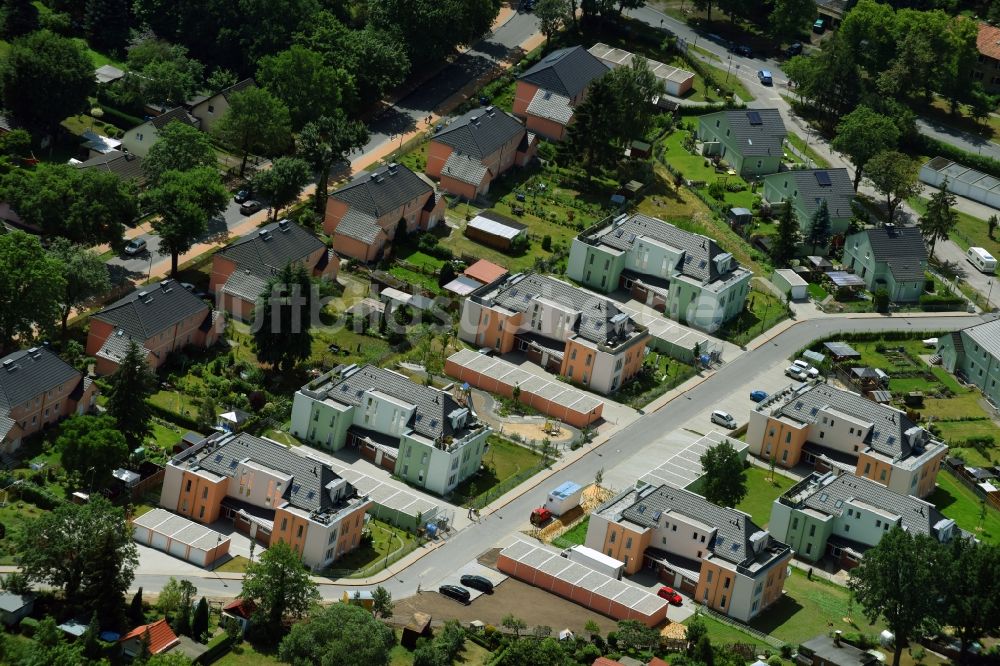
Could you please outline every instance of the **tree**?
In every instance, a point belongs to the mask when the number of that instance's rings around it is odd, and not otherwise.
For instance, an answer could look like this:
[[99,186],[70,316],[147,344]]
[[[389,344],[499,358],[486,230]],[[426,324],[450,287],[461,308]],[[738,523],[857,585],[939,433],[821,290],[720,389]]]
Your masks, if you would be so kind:
[[12,571],[2,578],[0,582],[0,586],[4,590],[16,594],[28,594],[32,590],[30,581],[20,571]]
[[206,395],[202,400],[200,405],[197,419],[200,427],[209,432],[218,423],[217,414],[217,406],[215,401],[210,395]]
[[534,666],[566,666],[570,658],[561,642],[549,637],[541,640],[534,638],[515,641],[509,644],[497,666],[521,666],[528,663]]
[[107,415],[98,416],[82,414],[74,416],[64,422],[55,441],[55,447],[61,454],[62,463],[66,470],[89,480],[89,491],[95,486],[102,486],[114,469],[121,467],[129,458],[129,448],[124,436],[118,429],[115,420]]
[[[688,623],[686,637],[690,646],[696,646],[703,637],[707,636],[708,632],[708,628],[701,614],[696,612],[694,616]],[[692,654],[689,647],[689,656]]]
[[142,163],[143,171],[150,186],[158,185],[163,175],[171,171],[187,171],[203,167],[218,167],[218,158],[209,135],[192,126],[175,120],[159,131],[157,140],[150,148]]
[[373,606],[372,611],[375,617],[380,618],[392,618],[394,605],[392,599],[391,594],[384,586],[378,585],[372,593]]
[[193,598],[193,594],[189,591],[196,588],[188,581],[183,581],[183,586],[181,580],[171,576],[161,590],[157,598],[156,609],[165,616],[172,618],[183,605],[185,599],[190,593]]
[[815,255],[818,246],[825,246],[829,241],[831,237],[831,223],[830,216],[826,199],[821,199],[819,206],[811,217],[808,232],[806,236],[806,241],[812,245],[812,254]]
[[62,37],[46,30],[40,30],[13,41],[0,72],[0,83],[4,107],[27,126],[49,133],[56,132],[60,121],[82,109],[94,89],[94,65],[80,46],[69,38]]
[[526,622],[510,613],[509,613],[501,619],[501,626],[513,632],[516,638],[520,638],[520,633],[527,628]]
[[258,172],[253,179],[253,188],[256,193],[270,203],[274,219],[277,220],[280,209],[297,200],[302,190],[310,179],[310,167],[304,160],[293,157],[279,157],[272,162],[271,168]]
[[[569,157],[577,160],[585,167],[610,165],[617,153],[612,141],[616,134],[614,127],[616,114],[608,112],[616,107],[615,92],[611,85],[608,74],[592,82],[588,89],[587,95],[574,111],[574,122],[567,128],[567,140],[562,147]],[[588,168],[587,173],[591,177],[592,171]]]
[[[192,609],[194,597],[197,595],[197,588],[188,579],[182,579],[177,582],[177,604],[173,624],[173,629],[176,633],[195,637],[192,631]],[[175,581],[172,577],[170,581]]]
[[[362,607],[351,604],[333,604],[328,607],[314,610],[306,620],[295,624],[280,644],[278,652],[280,660],[294,664],[343,664],[347,666],[366,666],[370,664],[388,664],[389,652],[395,642],[393,632],[369,613]],[[270,549],[261,557],[267,557]]]
[[252,87],[229,96],[230,108],[214,127],[214,131],[221,141],[236,150],[242,157],[239,175],[243,177],[248,157],[252,152],[272,156],[285,150],[291,142],[291,123],[289,111],[285,104],[270,92],[261,88]]
[[941,561],[943,568],[938,574],[941,580],[946,580],[947,584],[941,586],[944,614],[937,617],[942,623],[954,627],[960,642],[959,663],[964,661],[971,643],[982,636],[992,633],[1000,626],[1000,579],[995,575],[1000,568],[1000,547],[992,544],[979,544],[959,536],[952,539],[949,544],[941,546]]
[[873,311],[883,313],[889,311],[890,298],[890,294],[887,288],[883,287],[880,287],[873,292]]
[[13,129],[0,136],[0,155],[14,158],[27,157],[30,151],[32,137],[30,133],[23,129]]
[[148,210],[158,215],[151,225],[160,237],[160,254],[170,253],[171,258],[171,275],[176,277],[179,255],[190,250],[196,240],[206,233],[209,219],[223,212],[229,201],[229,193],[222,184],[217,170],[209,167],[200,167],[185,171],[169,171],[162,174],[158,185],[147,191],[145,197]]
[[814,0],[773,0],[767,22],[768,31],[772,37],[779,41],[793,41],[814,18],[816,11]]
[[369,25],[376,29],[395,35],[405,46],[409,59],[414,65],[423,66],[442,60],[450,54],[455,46],[472,43],[489,30],[500,9],[500,0],[383,0],[368,7]]
[[82,644],[82,650],[83,654],[87,659],[94,660],[98,659],[101,655],[101,647],[99,642],[100,632],[100,626],[96,612],[93,612],[87,628],[80,640]]
[[38,18],[39,14],[37,7],[29,0],[5,0],[0,8],[0,32],[5,40],[9,40],[17,38],[35,31],[38,29],[39,22]]
[[27,342],[36,334],[36,326],[47,326],[56,320],[59,315],[59,299],[65,288],[62,268],[57,260],[45,252],[38,238],[19,231],[0,235],[0,352],[5,353],[14,347],[15,337]]
[[918,170],[919,166],[916,161],[895,150],[889,150],[878,153],[867,162],[865,175],[879,193],[886,197],[886,202],[889,222],[893,220],[895,211],[900,202],[918,193],[920,189],[920,184],[918,180]]
[[145,357],[134,340],[130,340],[126,354],[120,361],[116,370],[109,379],[109,387],[107,391],[106,413],[113,418],[131,450],[141,446],[152,430],[152,412],[148,400],[156,388],[156,379],[149,367]]
[[84,33],[90,46],[103,52],[119,53],[124,49],[129,37],[131,14],[131,4],[126,0],[86,0],[84,11]]
[[286,265],[280,274],[269,280],[256,305],[252,330],[258,360],[280,370],[289,371],[296,362],[308,358],[311,352],[311,339],[313,288],[308,274],[301,265],[296,266]]
[[899,129],[890,117],[877,113],[867,106],[861,105],[848,114],[842,117],[836,129],[836,135],[831,144],[834,149],[847,155],[855,167],[854,188],[859,189],[865,166],[877,153],[897,148],[900,136]]
[[931,258],[933,257],[935,248],[938,241],[947,239],[958,223],[958,216],[953,207],[957,200],[948,190],[948,181],[946,177],[939,190],[933,193],[928,201],[925,214],[919,218],[918,224],[922,235],[929,245]]
[[294,45],[276,55],[263,58],[260,63],[256,79],[288,108],[292,130],[299,130],[307,123],[332,114],[341,108],[353,105],[354,92],[353,81],[346,70],[327,64],[321,54],[299,45]]
[[296,140],[297,154],[308,162],[317,179],[315,197],[316,211],[321,215],[325,213],[330,171],[337,163],[343,161],[350,152],[364,147],[370,138],[367,129],[360,121],[348,119],[344,112],[338,109],[331,115],[322,117],[305,125]]
[[456,278],[456,274],[451,262],[445,262],[440,271],[438,278],[438,283],[441,288]]
[[130,625],[137,626],[144,622],[143,593],[143,588],[140,586],[131,601],[129,608],[128,617]]
[[995,214],[990,216],[987,220],[988,232],[988,237],[993,240],[994,233],[997,227],[1000,222],[1000,218]]
[[777,226],[777,230],[772,251],[775,262],[780,265],[784,265],[796,256],[801,237],[800,226],[791,202],[786,199],[780,212]]
[[298,618],[305,616],[311,605],[319,600],[319,593],[298,555],[286,542],[279,542],[270,546],[255,563],[248,563],[240,598],[252,600],[256,606],[254,624],[263,624],[278,631],[287,617]]
[[539,22],[539,29],[546,38],[546,43],[550,40],[552,35],[564,29],[572,20],[569,0],[539,0],[534,10]]
[[207,601],[205,597],[201,597],[195,610],[191,628],[191,633],[193,638],[200,640],[207,634],[209,626],[209,609]]
[[129,48],[127,63],[130,74],[129,80],[137,84],[140,96],[144,102],[168,106],[181,105],[202,87],[203,65],[196,59],[189,57],[187,48],[150,35],[142,38]]
[[62,338],[65,343],[67,333],[68,319],[72,311],[92,299],[106,295],[111,289],[108,267],[97,252],[63,238],[56,238],[49,243],[49,254],[60,262],[65,283],[59,302]]
[[632,651],[637,651],[641,652],[654,650],[659,644],[659,635],[657,631],[636,620],[624,620],[618,622],[617,637],[619,649],[627,652]]
[[721,506],[733,507],[741,501],[747,494],[746,475],[742,461],[736,451],[728,440],[723,440],[721,443],[711,448],[702,455],[700,461],[704,470],[704,480],[703,493],[706,499]]
[[96,609],[103,625],[117,625],[123,606],[123,595],[131,584],[138,561],[137,549],[123,509],[114,506],[100,494],[93,494],[88,503],[80,505],[69,503],[58,504],[54,510],[26,523],[15,537],[17,564],[28,579],[34,582],[47,584],[62,590],[65,599],[78,607]]

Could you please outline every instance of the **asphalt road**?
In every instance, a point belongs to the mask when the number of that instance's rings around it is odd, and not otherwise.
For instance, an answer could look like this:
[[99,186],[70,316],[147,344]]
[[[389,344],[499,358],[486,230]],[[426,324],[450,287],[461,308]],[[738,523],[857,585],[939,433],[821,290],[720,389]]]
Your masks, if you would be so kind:
[[1000,160],[1000,145],[977,135],[944,125],[933,120],[925,118],[916,118],[916,124],[920,133],[957,147],[970,153],[976,154],[994,159]]
[[[469,526],[450,537],[446,544],[437,548],[383,584],[397,600],[415,594],[418,586],[426,590],[436,589],[440,581],[456,569],[522,528],[531,509],[544,502],[548,489],[567,481],[586,481],[593,478],[599,469],[614,467],[619,462],[637,454],[667,433],[679,428],[691,418],[692,407],[717,404],[744,383],[745,378],[755,376],[767,369],[786,362],[788,357],[817,338],[841,332],[904,330],[956,330],[983,321],[978,317],[911,317],[888,316],[877,318],[827,318],[802,322],[779,334],[770,342],[727,363],[701,383],[659,410],[644,416],[580,458],[508,504],[485,516],[480,523]],[[240,581],[219,579],[208,572],[196,581],[200,594],[222,598],[235,596],[241,590]],[[142,586],[148,590],[158,590],[167,582],[168,576],[138,574],[132,588]],[[320,592],[325,599],[338,599],[347,588],[339,585],[323,585]]]

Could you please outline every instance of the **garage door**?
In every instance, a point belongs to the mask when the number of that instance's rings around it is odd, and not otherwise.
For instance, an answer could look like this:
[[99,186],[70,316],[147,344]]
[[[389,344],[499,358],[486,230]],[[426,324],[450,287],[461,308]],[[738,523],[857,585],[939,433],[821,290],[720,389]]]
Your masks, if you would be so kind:
[[170,554],[185,560],[187,553],[187,545],[182,542],[178,541],[173,541],[170,543],[169,552]]
[[152,542],[151,544],[154,548],[165,551],[167,548],[168,540],[166,536],[160,533],[154,532],[152,536]]
[[188,561],[199,566],[205,566],[207,562],[207,551],[195,548],[191,548],[189,554]]
[[141,526],[136,526],[133,532],[133,536],[134,540],[144,545],[148,543],[149,533],[149,529]]

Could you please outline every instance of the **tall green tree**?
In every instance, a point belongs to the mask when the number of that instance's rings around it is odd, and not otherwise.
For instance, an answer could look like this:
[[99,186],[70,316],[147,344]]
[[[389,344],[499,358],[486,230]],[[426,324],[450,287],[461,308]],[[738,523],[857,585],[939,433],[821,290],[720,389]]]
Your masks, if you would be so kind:
[[[615,92],[607,75],[591,83],[584,101],[578,105],[574,112],[574,121],[567,130],[567,139],[563,145],[563,150],[572,158],[578,159],[584,167],[608,165],[612,162],[617,152],[612,140],[615,135],[615,117],[605,112],[616,105]],[[588,169],[588,177],[592,172]]]
[[811,217],[807,234],[806,235],[806,241],[811,244],[812,250],[812,255],[816,254],[818,246],[825,246],[830,240],[832,233],[830,216],[826,199],[822,199],[817,209]]
[[829,39],[818,54],[809,57],[797,56],[789,60],[783,67],[790,81],[794,82],[794,90],[801,97],[810,101],[820,110],[835,118],[845,115],[857,106],[864,92],[862,84],[862,75],[857,59],[857,52],[847,45],[838,32]]
[[308,163],[300,158],[292,157],[279,157],[274,160],[270,168],[258,172],[252,180],[254,190],[257,195],[268,201],[273,212],[273,219],[277,220],[281,209],[297,200],[303,189],[310,180],[310,168]]
[[14,538],[17,547],[15,559],[22,572],[33,582],[46,584],[60,589],[69,603],[77,607],[96,610],[102,625],[117,625],[121,619],[125,592],[131,584],[138,561],[137,549],[123,509],[114,506],[100,494],[93,494],[88,503],[80,505],[69,503],[60,504],[52,511],[24,524]]
[[169,106],[181,105],[202,87],[204,67],[198,60],[189,56],[187,47],[171,43],[152,35],[146,35],[129,48],[127,62],[128,69],[138,86],[143,102]]
[[849,585],[855,599],[871,622],[882,618],[895,637],[892,666],[898,666],[904,648],[939,610],[937,601],[945,581],[937,567],[940,561],[935,552],[936,541],[924,534],[912,534],[897,527],[882,536],[878,544],[866,552],[859,566],[851,570]]
[[0,7],[0,34],[4,39],[11,40],[35,31],[39,26],[39,13],[37,7],[29,0],[5,0]]
[[290,371],[298,361],[308,358],[311,352],[311,339],[313,288],[308,273],[301,265],[293,266],[289,264],[268,282],[255,307],[253,329],[254,345],[259,361],[282,371]]
[[391,593],[379,584],[372,593],[372,597],[373,603],[372,612],[375,617],[387,619],[392,617],[394,605],[392,599]]
[[152,411],[148,401],[156,386],[156,379],[149,367],[144,354],[134,340],[130,340],[128,350],[109,379],[110,386],[107,391],[106,413],[115,421],[131,450],[141,446],[152,431]]
[[68,320],[72,310],[95,298],[103,296],[110,292],[111,286],[108,268],[97,252],[81,245],[77,245],[64,238],[56,238],[51,241],[48,249],[51,256],[60,262],[65,283],[59,301],[62,340],[66,341]]
[[242,157],[239,175],[243,176],[248,158],[252,152],[270,156],[283,152],[291,143],[291,121],[289,111],[286,105],[269,91],[261,88],[252,87],[230,96],[230,108],[214,127],[214,131],[221,141],[236,150]]
[[813,0],[773,0],[767,22],[768,32],[773,38],[779,41],[794,41],[814,19],[816,12],[816,7]]
[[63,466],[68,471],[76,474],[86,483],[89,491],[102,486],[110,479],[113,471],[127,462],[129,455],[129,448],[124,436],[118,429],[114,419],[109,416],[77,415],[65,421],[60,428],[59,435],[55,441],[55,447],[60,453]]
[[84,33],[90,46],[98,50],[117,54],[123,51],[128,41],[131,21],[131,3],[126,0],[86,0],[84,7]]
[[209,609],[207,601],[205,597],[201,597],[195,609],[191,627],[191,636],[197,640],[202,640],[202,636],[207,634],[209,626]]
[[473,43],[477,39],[488,32],[500,9],[500,0],[384,0],[369,6],[369,22],[374,28],[397,35],[405,45],[410,60],[413,64],[422,66],[441,61],[449,55],[456,46]]
[[345,160],[350,153],[364,147],[369,139],[369,133],[364,124],[356,120],[350,120],[343,111],[337,110],[331,115],[322,117],[305,125],[296,140],[297,154],[308,162],[316,177],[317,181],[314,199],[317,212],[322,215],[325,211],[330,172],[337,163]]
[[292,130],[298,130],[308,123],[332,114],[339,109],[354,106],[354,85],[351,75],[343,69],[327,64],[321,54],[295,44],[281,53],[263,58],[260,63],[256,79],[288,108]]
[[[311,579],[298,554],[285,542],[279,542],[270,546],[255,562],[251,562],[247,566],[240,598],[251,600],[256,604],[255,624],[263,624],[276,630],[280,629],[286,619],[298,619],[305,616],[313,604],[319,600],[319,593],[316,585]],[[341,607],[348,606],[336,604]]]
[[189,251],[196,241],[206,233],[209,219],[223,212],[229,201],[229,193],[222,184],[217,169],[209,167],[199,167],[185,171],[169,171],[162,174],[158,184],[145,193],[147,208],[158,216],[152,223],[152,227],[160,237],[159,253],[169,253],[171,257],[171,276],[177,276],[179,254]]
[[75,41],[41,29],[13,41],[0,70],[0,83],[4,107],[27,126],[49,133],[57,132],[59,121],[83,109],[94,88],[94,67],[89,57]]
[[539,22],[539,29],[545,37],[547,42],[551,39],[552,35],[562,30],[572,22],[570,0],[539,0],[534,10]]
[[747,494],[747,481],[743,462],[730,442],[724,439],[721,443],[711,448],[701,456],[700,461],[705,473],[704,477],[703,490],[704,497],[711,502],[721,506],[732,507],[736,506]]
[[174,120],[159,131],[157,140],[150,148],[147,155],[142,162],[143,171],[150,186],[157,186],[164,174],[171,171],[188,171],[202,167],[218,168],[218,158],[211,142],[209,135],[192,126]]
[[836,135],[831,144],[834,149],[847,155],[855,167],[854,188],[859,189],[865,166],[870,159],[880,152],[896,149],[900,136],[899,130],[891,118],[875,112],[869,106],[861,105],[842,118],[836,129]]
[[779,214],[777,232],[772,249],[772,253],[776,263],[783,266],[789,261],[796,256],[801,238],[800,226],[794,208],[790,202],[785,200]]
[[969,540],[958,537],[942,547],[943,578],[949,582],[942,587],[944,614],[938,618],[943,623],[955,628],[960,644],[959,663],[964,662],[973,641],[996,631],[1000,626],[1000,578],[995,573],[1000,570],[1000,547],[993,544],[977,544]]
[[901,202],[918,193],[920,189],[918,178],[918,172],[919,166],[916,161],[895,150],[886,150],[875,155],[867,162],[865,175],[879,193],[885,197],[889,221],[894,219],[895,210]]
[[0,352],[6,353],[16,347],[15,337],[25,342],[34,338],[36,326],[49,326],[58,319],[60,297],[65,288],[62,265],[44,250],[38,238],[19,231],[0,235]]
[[129,624],[134,627],[143,624],[145,620],[143,602],[143,588],[140,586],[133,597],[130,604],[128,614]]
[[[365,666],[377,664],[388,664],[390,651],[395,642],[392,630],[377,620],[363,608],[352,604],[337,603],[311,612],[307,620],[294,624],[288,634],[281,642],[278,653],[280,660],[294,664],[342,664],[346,666]],[[261,557],[266,557],[269,550]]]
[[531,664],[535,666],[566,666],[570,658],[561,642],[549,637],[543,639],[529,638],[512,642],[507,648],[498,662],[498,666],[519,666],[523,664]]

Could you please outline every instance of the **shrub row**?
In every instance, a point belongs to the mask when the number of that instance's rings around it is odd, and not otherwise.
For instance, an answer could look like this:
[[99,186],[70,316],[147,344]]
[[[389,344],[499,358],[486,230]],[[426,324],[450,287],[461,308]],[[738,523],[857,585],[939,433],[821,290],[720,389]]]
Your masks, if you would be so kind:
[[992,176],[1000,178],[1000,160],[968,152],[954,146],[924,135],[920,133],[912,142],[912,148],[920,155],[941,156],[977,170],[984,172]]

